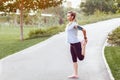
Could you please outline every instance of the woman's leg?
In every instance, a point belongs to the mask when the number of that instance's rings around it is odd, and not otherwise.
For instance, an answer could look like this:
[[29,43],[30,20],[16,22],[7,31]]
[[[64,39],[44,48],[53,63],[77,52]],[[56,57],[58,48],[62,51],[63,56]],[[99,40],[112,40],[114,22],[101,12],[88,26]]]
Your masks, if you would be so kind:
[[82,50],[81,43],[80,42],[76,44],[75,47],[75,51],[77,56],[79,60],[83,60],[84,58],[84,54],[82,54]]
[[73,63],[74,71],[74,75],[77,76],[78,76],[78,63],[76,62]]
[[69,75],[69,78],[78,78],[78,69],[77,56],[75,52],[73,47],[75,46],[71,46],[70,49],[73,62],[73,73],[70,77]]

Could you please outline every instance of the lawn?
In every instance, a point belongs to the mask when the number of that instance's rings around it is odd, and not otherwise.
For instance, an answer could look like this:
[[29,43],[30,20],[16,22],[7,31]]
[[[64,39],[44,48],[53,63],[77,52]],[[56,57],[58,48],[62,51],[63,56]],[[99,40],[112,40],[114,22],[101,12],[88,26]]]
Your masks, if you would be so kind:
[[[0,59],[7,56],[19,51],[29,47],[44,40],[48,38],[48,37],[37,38],[35,39],[30,39],[22,41],[21,42],[19,38],[20,32],[19,27],[10,27],[6,26],[8,27],[4,26],[6,27],[0,27]],[[24,38],[25,38],[29,37],[27,36],[28,32],[32,29],[33,31],[33,28],[24,28]]]
[[105,47],[105,56],[109,65],[110,68],[115,79],[116,80],[120,80],[120,47]]

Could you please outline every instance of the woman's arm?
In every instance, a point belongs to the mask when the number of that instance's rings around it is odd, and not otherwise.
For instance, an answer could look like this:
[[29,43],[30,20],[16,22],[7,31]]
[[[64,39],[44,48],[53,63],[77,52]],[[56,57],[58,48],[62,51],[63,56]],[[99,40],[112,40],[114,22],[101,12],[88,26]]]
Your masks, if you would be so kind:
[[83,29],[82,30],[84,37],[85,42],[87,43],[87,38],[86,31],[87,30]]
[[75,26],[74,28],[81,30],[83,33],[85,42],[87,43],[87,39],[86,30],[80,26]]

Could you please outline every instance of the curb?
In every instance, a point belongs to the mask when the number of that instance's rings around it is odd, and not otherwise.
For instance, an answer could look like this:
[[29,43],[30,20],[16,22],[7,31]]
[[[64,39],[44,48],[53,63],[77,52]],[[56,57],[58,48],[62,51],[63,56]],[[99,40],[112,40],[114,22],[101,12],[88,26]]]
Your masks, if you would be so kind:
[[105,57],[104,52],[105,47],[108,39],[106,37],[106,39],[102,48],[102,56],[106,67],[109,75],[110,76],[110,80],[115,80],[110,69]]

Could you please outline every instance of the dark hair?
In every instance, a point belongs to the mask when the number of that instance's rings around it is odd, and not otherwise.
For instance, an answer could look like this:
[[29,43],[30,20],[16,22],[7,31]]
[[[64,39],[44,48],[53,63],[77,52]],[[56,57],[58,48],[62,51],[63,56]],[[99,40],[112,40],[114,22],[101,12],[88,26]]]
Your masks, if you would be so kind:
[[73,15],[73,21],[75,19],[76,15],[76,13],[72,11],[68,11],[68,12],[72,17]]

